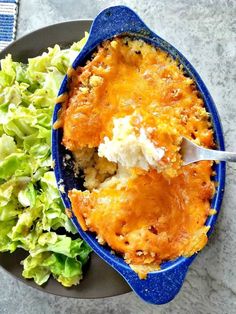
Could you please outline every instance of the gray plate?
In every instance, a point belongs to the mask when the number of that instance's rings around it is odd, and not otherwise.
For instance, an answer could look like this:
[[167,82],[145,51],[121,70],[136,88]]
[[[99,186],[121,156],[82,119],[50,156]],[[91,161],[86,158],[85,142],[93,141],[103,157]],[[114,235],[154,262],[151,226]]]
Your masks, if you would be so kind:
[[[37,286],[32,280],[26,280],[21,276],[22,267],[19,262],[26,257],[27,253],[22,250],[18,250],[12,254],[6,253],[0,255],[0,265],[8,272],[28,285],[39,289],[43,291],[61,296],[80,298],[99,298],[113,296],[123,294],[129,292],[130,288],[120,275],[109,266],[96,255],[92,253],[90,262],[89,262],[84,274],[84,278],[78,286],[70,288],[65,288],[52,278],[42,287]],[[0,59],[4,58],[5,54],[11,53],[15,61],[27,62],[28,57],[34,57],[47,50],[48,47],[58,44],[62,47],[67,47],[72,43],[79,40],[84,36],[84,32],[89,30],[92,20],[79,20],[77,21],[73,21],[61,23],[46,27],[33,32],[17,40],[11,44],[4,50],[0,54]]]

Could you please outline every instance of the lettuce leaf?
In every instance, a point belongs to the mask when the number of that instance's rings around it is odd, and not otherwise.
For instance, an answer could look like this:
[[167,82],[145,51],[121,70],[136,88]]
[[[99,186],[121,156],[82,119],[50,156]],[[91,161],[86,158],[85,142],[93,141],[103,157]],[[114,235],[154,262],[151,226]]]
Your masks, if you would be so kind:
[[0,84],[3,86],[9,86],[13,84],[16,76],[15,65],[15,64],[12,59],[11,55],[7,55],[5,59],[1,60],[1,67],[2,71],[0,73]]
[[89,253],[92,251],[89,246],[80,239],[72,240],[71,238],[64,235],[58,235],[52,231],[41,235],[38,240],[38,244],[34,250],[30,252],[30,255],[23,262],[24,269],[23,274],[25,278],[34,278],[35,282],[41,285],[47,281],[51,273],[59,282],[68,287],[79,283],[82,278],[82,266],[87,262]]
[[70,287],[79,283],[82,278],[82,266],[81,262],[75,259],[67,257],[63,255],[46,252],[37,255],[33,257],[29,256],[24,260],[23,264],[24,268],[23,275],[24,277],[29,279],[33,278],[35,282],[39,285],[44,284],[49,278],[52,273],[54,278],[66,287]]
[[87,39],[87,34],[82,41],[75,43],[68,49],[63,50],[57,45],[38,57],[29,59],[27,64],[13,61],[11,55],[1,60],[0,81],[0,252],[8,251],[12,252],[18,248],[22,248],[30,253],[22,263],[24,268],[23,273],[24,278],[33,278],[37,284],[44,284],[51,275],[62,284],[66,286],[78,284],[82,277],[82,267],[88,259],[91,249],[80,239],[75,237],[76,232],[75,228],[65,213],[64,208],[56,184],[53,171],[50,147],[51,143],[51,119],[58,91],[63,77]]
[[16,242],[12,242],[9,236],[9,234],[11,231],[11,230],[15,223],[15,220],[8,220],[7,223],[4,221],[0,221],[0,251],[2,252],[11,251],[9,252],[14,252],[17,247],[17,243]]

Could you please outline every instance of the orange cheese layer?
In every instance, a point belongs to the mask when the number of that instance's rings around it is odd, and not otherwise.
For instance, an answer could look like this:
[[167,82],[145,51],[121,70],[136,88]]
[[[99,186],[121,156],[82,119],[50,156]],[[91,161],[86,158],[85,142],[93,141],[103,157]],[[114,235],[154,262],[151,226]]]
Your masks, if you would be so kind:
[[130,177],[127,183],[121,186],[119,181],[109,184],[103,188],[90,192],[73,190],[68,193],[72,203],[72,207],[83,229],[96,232],[112,249],[123,254],[128,263],[135,265],[159,264],[164,260],[169,260],[181,255],[189,256],[203,248],[207,241],[206,233],[208,229],[204,224],[210,210],[209,201],[213,194],[214,187],[210,179],[211,172],[211,162],[203,162],[185,167],[182,174],[170,181],[154,170]]
[[148,135],[155,145],[165,149],[165,155],[160,161],[164,164],[170,164],[170,177],[153,169],[145,172],[134,168],[125,179],[113,173],[113,177],[94,189],[83,191],[73,190],[69,192],[73,210],[83,229],[96,232],[101,243],[108,243],[113,250],[122,254],[127,262],[133,267],[146,266],[146,274],[152,265],[157,268],[161,262],[183,255],[189,256],[201,249],[207,242],[207,228],[204,224],[210,212],[210,200],[214,192],[214,188],[211,178],[212,173],[211,162],[201,162],[185,167],[181,167],[181,159],[178,152],[181,136],[185,136],[206,147],[214,147],[211,124],[203,103],[192,80],[185,75],[181,66],[164,52],[141,41],[124,38],[117,38],[111,41],[104,42],[86,65],[77,69],[71,80],[69,96],[62,109],[59,122],[63,127],[63,144],[71,151],[98,147],[106,136],[111,139],[114,118],[121,118],[128,115],[133,117],[132,122],[136,129],[143,128],[150,131]]
[[150,129],[149,136],[156,146],[165,148],[165,154],[161,162],[166,163],[177,161],[180,165],[180,157],[177,153],[179,149],[180,140],[182,135],[198,140],[200,145],[213,146],[212,131],[202,101],[191,78],[185,76],[181,66],[163,51],[158,50],[142,41],[118,38],[110,42],[104,42],[95,55],[84,67],[79,67],[73,76],[70,86],[69,98],[61,113],[61,121],[64,130],[63,137],[63,144],[72,151],[85,147],[98,147],[103,140],[105,136],[111,138],[113,125],[113,118],[118,118],[133,115],[132,124],[138,128]]

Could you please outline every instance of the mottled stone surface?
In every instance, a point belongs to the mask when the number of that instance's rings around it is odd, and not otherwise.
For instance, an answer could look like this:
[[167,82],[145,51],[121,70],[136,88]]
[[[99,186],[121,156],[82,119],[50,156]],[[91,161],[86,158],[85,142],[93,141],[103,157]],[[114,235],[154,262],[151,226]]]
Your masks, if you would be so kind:
[[[210,0],[170,0],[166,1],[158,0],[143,1],[139,0],[122,1],[64,0],[20,0],[21,4],[19,14],[18,37],[45,25],[67,20],[86,18],[92,18],[104,7],[117,4],[125,4],[136,10],[148,25],[161,36],[178,48],[196,68],[208,87],[217,105],[223,124],[226,141],[227,149],[236,151],[236,43],[236,1]],[[79,300],[62,298],[44,294],[26,286],[11,277],[0,269],[0,313],[35,314],[68,313],[96,314],[113,313],[121,314],[158,313],[236,313],[236,166],[231,164],[228,168],[226,190],[221,213],[215,231],[210,240],[208,245],[191,266],[184,285],[181,291],[174,301],[164,306],[154,306],[145,304],[132,293],[123,296],[106,299],[94,300]]]

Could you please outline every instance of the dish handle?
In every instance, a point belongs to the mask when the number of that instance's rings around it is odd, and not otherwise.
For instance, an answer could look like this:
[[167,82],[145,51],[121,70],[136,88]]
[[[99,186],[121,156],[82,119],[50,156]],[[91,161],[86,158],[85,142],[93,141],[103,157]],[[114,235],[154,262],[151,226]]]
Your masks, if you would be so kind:
[[191,259],[180,258],[182,261],[176,265],[176,264],[169,268],[158,271],[152,272],[148,274],[146,279],[140,280],[138,276],[131,268],[117,267],[114,265],[116,269],[124,278],[133,290],[140,298],[149,303],[158,305],[167,303],[171,301],[178,293],[182,286],[186,275],[188,270],[189,264],[191,263]]
[[105,40],[112,38],[113,36],[125,33],[132,34],[136,36],[152,38],[153,37],[153,33],[135,12],[129,8],[125,6],[114,6],[106,9],[99,13],[97,17],[95,18],[91,27],[88,39],[85,45],[78,56],[75,60],[73,64],[73,68],[75,68],[80,64],[82,60],[86,60],[89,54],[91,54],[98,45]]

